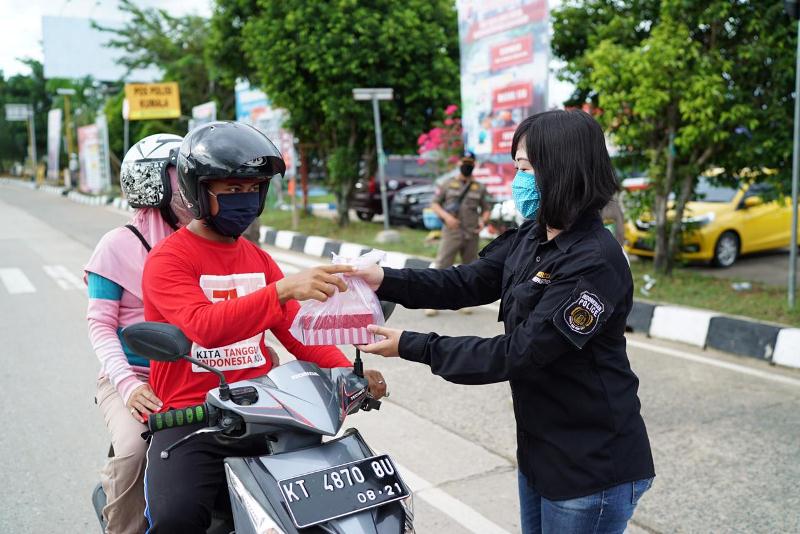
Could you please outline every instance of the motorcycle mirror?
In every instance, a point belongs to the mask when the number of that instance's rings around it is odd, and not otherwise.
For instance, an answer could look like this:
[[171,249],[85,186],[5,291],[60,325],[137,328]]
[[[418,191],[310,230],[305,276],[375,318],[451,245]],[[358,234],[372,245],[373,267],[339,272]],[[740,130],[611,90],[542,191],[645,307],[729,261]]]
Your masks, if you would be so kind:
[[382,311],[384,318],[384,320],[388,320],[392,314],[396,307],[396,303],[392,302],[384,301],[380,301]]
[[174,362],[191,353],[191,343],[181,330],[171,324],[156,322],[141,322],[126,327],[121,331],[122,338],[127,345],[135,354],[151,360],[167,362]]

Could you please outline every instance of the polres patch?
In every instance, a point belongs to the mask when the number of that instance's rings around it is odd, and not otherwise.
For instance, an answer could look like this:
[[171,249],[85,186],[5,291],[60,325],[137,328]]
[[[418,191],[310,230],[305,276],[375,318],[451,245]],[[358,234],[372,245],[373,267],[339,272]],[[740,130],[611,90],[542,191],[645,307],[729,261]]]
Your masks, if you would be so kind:
[[581,350],[585,345],[601,328],[609,316],[613,313],[614,307],[600,292],[585,280],[581,280],[575,287],[570,295],[555,311],[551,320],[556,329],[576,347]]
[[587,291],[583,291],[576,300],[570,303],[564,311],[564,321],[571,330],[579,334],[588,335],[592,333],[596,328],[598,324],[605,307],[598,296]]

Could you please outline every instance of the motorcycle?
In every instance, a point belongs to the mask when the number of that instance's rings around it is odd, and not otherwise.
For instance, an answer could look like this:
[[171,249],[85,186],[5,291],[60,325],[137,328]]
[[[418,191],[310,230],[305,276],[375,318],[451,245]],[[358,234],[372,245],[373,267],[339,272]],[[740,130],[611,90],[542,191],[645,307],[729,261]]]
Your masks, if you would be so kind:
[[[356,428],[350,428],[337,438],[346,416],[357,412],[380,409],[381,402],[370,396],[358,350],[353,368],[320,369],[316,364],[297,360],[275,367],[264,376],[228,384],[221,372],[190,357],[191,343],[180,330],[169,324],[143,322],[123,329],[122,338],[132,350],[153,360],[169,362],[185,359],[216,374],[220,381],[219,387],[208,391],[205,404],[150,415],[148,421],[150,432],[201,422],[203,427],[165,448],[159,455],[167,462],[172,451],[197,436],[212,433],[236,440],[261,435],[268,444],[269,454],[256,457],[226,457],[224,463],[230,507],[221,501],[215,508],[208,534],[351,534],[414,533],[412,495],[390,456],[373,452]],[[93,492],[92,501],[103,531],[105,527],[102,515],[106,495],[99,484]],[[391,314],[393,304],[383,303],[385,317]]]

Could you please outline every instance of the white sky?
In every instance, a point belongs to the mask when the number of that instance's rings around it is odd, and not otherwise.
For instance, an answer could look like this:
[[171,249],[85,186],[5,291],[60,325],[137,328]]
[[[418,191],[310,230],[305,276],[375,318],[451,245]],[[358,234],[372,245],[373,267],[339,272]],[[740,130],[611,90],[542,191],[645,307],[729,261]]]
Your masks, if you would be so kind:
[[[43,61],[43,55],[41,41],[42,24],[41,20],[42,16],[68,16],[94,18],[107,21],[123,19],[123,15],[118,9],[117,0],[0,0],[0,33],[3,37],[3,43],[0,47],[0,68],[6,77],[19,73],[26,73],[30,70],[16,59],[20,57],[29,57]],[[144,7],[157,7],[165,9],[175,15],[190,13],[209,16],[211,12],[211,0],[136,0],[134,4]]]

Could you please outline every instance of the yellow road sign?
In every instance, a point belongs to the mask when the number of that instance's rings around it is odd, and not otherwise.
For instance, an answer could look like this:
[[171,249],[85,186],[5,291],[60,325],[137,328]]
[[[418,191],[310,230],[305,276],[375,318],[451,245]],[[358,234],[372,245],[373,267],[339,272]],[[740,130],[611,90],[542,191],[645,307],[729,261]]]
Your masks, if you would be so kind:
[[177,82],[168,82],[164,83],[142,84],[125,84],[125,94],[129,104],[129,120],[165,119],[181,117],[179,89]]

